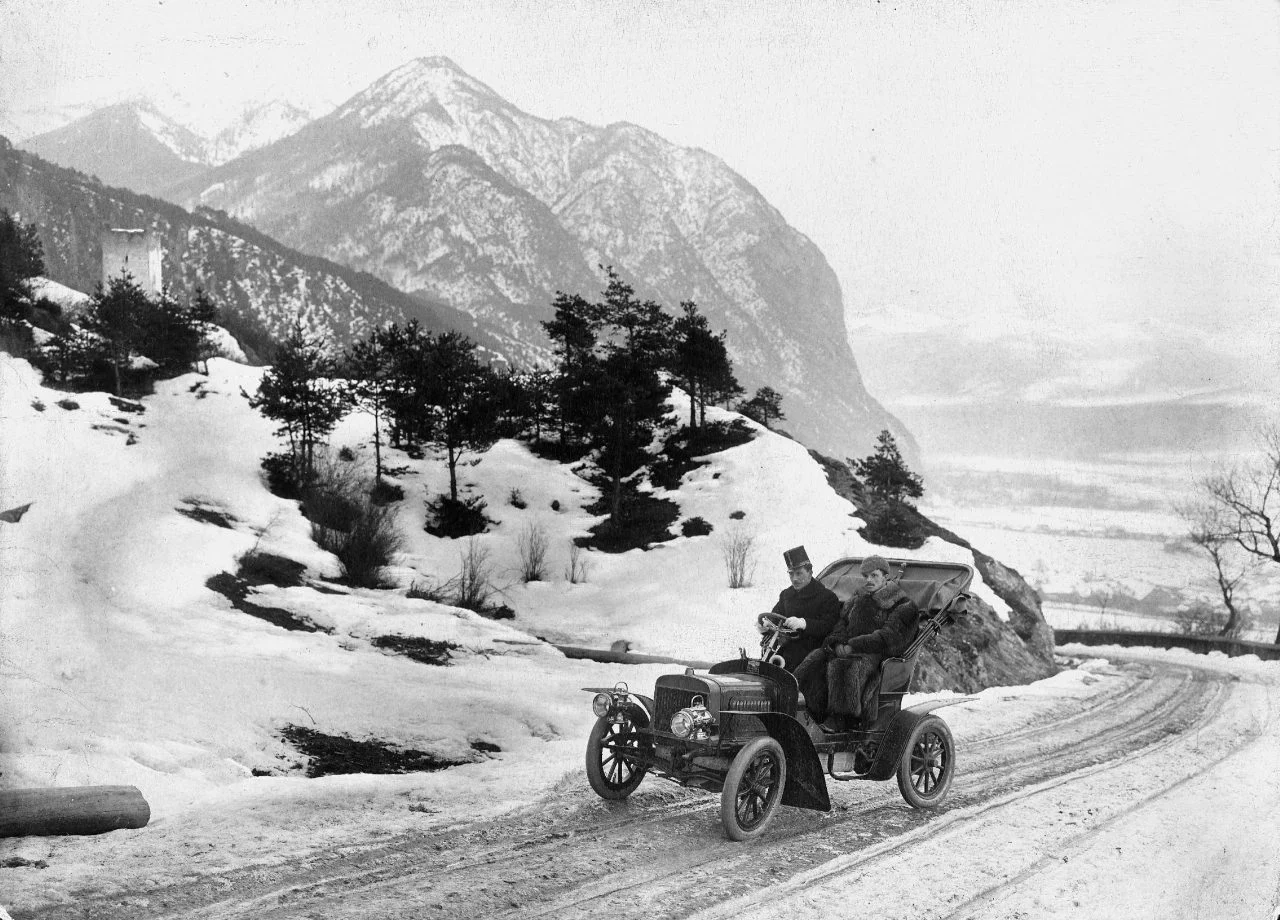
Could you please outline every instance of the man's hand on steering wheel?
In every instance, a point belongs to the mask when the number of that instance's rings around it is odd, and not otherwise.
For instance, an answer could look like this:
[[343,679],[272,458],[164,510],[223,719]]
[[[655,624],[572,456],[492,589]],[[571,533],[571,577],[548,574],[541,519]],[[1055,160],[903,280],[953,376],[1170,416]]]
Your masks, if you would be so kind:
[[[770,612],[758,614],[757,623],[757,629],[762,635],[774,631],[783,636],[794,636],[804,625],[804,619],[793,617],[787,617]],[[792,623],[799,624],[793,627]]]

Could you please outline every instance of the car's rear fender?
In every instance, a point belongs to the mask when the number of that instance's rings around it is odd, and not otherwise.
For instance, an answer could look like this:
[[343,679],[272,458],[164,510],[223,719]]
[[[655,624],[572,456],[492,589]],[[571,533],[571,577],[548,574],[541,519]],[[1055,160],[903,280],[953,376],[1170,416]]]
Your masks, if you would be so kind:
[[774,712],[756,714],[771,736],[782,746],[787,761],[787,780],[781,802],[785,805],[829,812],[831,807],[823,769],[812,741],[806,729],[794,718],[784,713]]
[[944,707],[974,700],[971,696],[946,699],[931,700],[908,707],[897,714],[886,730],[872,766],[865,778],[871,780],[887,780],[895,774],[903,750],[912,731],[918,723],[934,710]]

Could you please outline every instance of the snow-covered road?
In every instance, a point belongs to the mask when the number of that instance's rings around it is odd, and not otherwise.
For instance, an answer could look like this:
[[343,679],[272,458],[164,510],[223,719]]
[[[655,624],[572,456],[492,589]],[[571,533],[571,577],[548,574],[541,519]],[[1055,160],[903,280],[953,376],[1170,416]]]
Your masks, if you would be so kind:
[[[719,798],[649,778],[629,801],[609,804],[594,798],[579,770],[535,804],[496,820],[451,820],[424,831],[369,839],[369,824],[356,820],[326,844],[295,858],[200,871],[183,864],[181,854],[200,850],[201,839],[173,840],[170,864],[134,861],[128,847],[116,850],[113,880],[98,891],[81,890],[74,905],[13,912],[15,917],[82,918],[114,915],[134,918],[473,917],[751,917],[1024,918],[1057,917],[1269,917],[1279,899],[1280,792],[1271,781],[1280,751],[1280,700],[1273,676],[1252,677],[1215,659],[1141,658],[1124,662],[1112,654],[1113,666],[1098,669],[1098,691],[1084,696],[1012,701],[1005,717],[951,710],[959,763],[953,794],[938,811],[912,811],[900,800],[893,782],[833,784],[830,814],[783,808],[764,840],[744,845],[724,840],[715,815]],[[1222,821],[1223,812],[1254,816],[1255,825],[1238,829]],[[1254,857],[1240,862],[1238,835],[1250,835]]]

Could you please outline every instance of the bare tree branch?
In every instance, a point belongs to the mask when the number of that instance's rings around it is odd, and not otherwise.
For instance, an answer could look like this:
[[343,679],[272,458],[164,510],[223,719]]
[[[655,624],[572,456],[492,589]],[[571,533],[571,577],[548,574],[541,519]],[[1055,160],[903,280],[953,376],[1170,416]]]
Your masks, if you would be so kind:
[[[1245,573],[1232,574],[1223,554],[1230,544],[1257,559],[1280,563],[1280,523],[1277,519],[1280,503],[1280,425],[1265,426],[1259,433],[1261,456],[1251,463],[1207,476],[1200,484],[1200,493],[1209,508],[1193,512],[1189,520],[1191,541],[1206,551],[1215,565],[1219,587],[1232,614],[1229,621],[1235,626],[1234,593]],[[1280,630],[1275,642],[1280,645]]]

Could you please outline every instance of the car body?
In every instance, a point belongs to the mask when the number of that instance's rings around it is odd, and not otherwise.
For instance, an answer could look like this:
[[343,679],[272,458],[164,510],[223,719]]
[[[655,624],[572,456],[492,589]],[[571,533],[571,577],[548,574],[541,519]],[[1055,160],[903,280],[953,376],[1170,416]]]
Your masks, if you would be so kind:
[[[608,688],[589,688],[597,720],[588,739],[586,758],[588,781],[600,797],[617,800],[629,796],[649,772],[685,786],[721,792],[721,818],[727,836],[738,841],[762,835],[779,805],[828,811],[831,806],[826,780],[886,780],[896,775],[903,798],[915,808],[938,806],[949,791],[955,767],[954,743],[948,726],[934,711],[966,698],[929,701],[902,709],[920,646],[965,609],[973,570],[964,564],[893,559],[891,575],[923,611],[917,635],[903,656],[882,662],[876,712],[849,732],[829,733],[816,724],[803,705],[796,679],[774,654],[785,633],[779,618],[760,615],[766,627],[759,657],[740,656],[703,670],[691,669],[657,678],[653,698],[632,692],[624,682]],[[846,557],[829,564],[816,577],[846,603],[861,586],[860,557]]]

